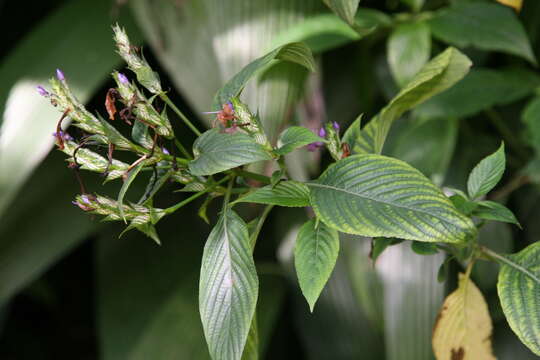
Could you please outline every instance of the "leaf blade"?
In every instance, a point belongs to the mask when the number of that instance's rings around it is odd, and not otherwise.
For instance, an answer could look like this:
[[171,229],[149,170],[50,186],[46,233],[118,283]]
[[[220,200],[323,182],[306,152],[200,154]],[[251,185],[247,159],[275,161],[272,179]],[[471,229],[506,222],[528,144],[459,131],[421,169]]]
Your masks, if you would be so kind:
[[242,202],[249,202],[262,204],[275,205],[290,207],[302,207],[309,206],[309,188],[304,184],[300,182],[290,180],[288,181],[281,181],[275,186],[269,185],[258,189],[238,199],[233,203]]
[[274,151],[280,155],[284,155],[300,147],[307,145],[311,143],[320,142],[325,140],[316,135],[310,130],[304,127],[298,126],[293,126],[286,129],[280,136],[278,140],[278,149]]
[[433,242],[458,242],[463,241],[475,233],[476,229],[470,219],[460,214],[442,192],[417,170],[402,161],[375,154],[360,154],[339,161],[327,169],[316,182],[307,184],[311,191],[311,202],[316,215],[328,225],[342,232],[371,237],[395,237],[404,239]]
[[199,307],[205,335],[212,359],[217,360],[223,359],[240,360],[245,346],[255,310],[258,294],[258,279],[250,248],[248,231],[244,222],[233,210],[225,209],[209,236],[204,249],[201,270],[199,290]]
[[296,240],[294,256],[295,262],[295,267],[301,290],[309,305],[310,311],[313,312],[315,304],[326,283],[328,280],[336,263],[339,251],[339,239],[338,232],[321,222],[317,224],[316,220],[312,219],[307,222],[301,227]]
[[497,151],[481,160],[473,169],[470,174],[467,183],[469,197],[473,200],[488,193],[501,179],[505,169],[505,162],[506,164],[504,149],[504,143],[502,143]]

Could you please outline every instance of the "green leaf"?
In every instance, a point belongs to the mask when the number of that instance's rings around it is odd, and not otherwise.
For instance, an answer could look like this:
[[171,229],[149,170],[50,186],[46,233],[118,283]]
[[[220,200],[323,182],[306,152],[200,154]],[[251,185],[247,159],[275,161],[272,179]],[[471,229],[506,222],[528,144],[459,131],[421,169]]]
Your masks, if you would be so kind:
[[536,96],[527,104],[522,113],[522,121],[525,123],[527,131],[527,141],[535,150],[537,155],[540,155],[540,96]]
[[315,63],[310,49],[304,43],[290,43],[277,48],[265,55],[253,61],[247,65],[238,73],[227,82],[216,94],[213,101],[213,108],[219,110],[222,105],[234,97],[238,97],[249,80],[256,74],[268,66],[275,60],[280,60],[287,61],[298,64],[311,71],[315,70]]
[[309,305],[312,313],[316,302],[320,294],[329,278],[336,263],[339,251],[339,237],[337,231],[320,222],[313,219],[307,222],[301,227],[296,240],[294,256],[295,262],[295,267],[301,290]]
[[[110,3],[104,2],[95,3],[82,0],[68,1],[56,8],[50,15],[34,25],[10,53],[3,58],[0,68],[0,77],[3,85],[0,91],[0,154],[0,214],[4,211],[15,197],[26,179],[45,157],[53,145],[54,139],[51,135],[61,114],[50,103],[48,99],[38,96],[35,86],[41,84],[46,86],[47,80],[53,75],[56,68],[62,69],[75,95],[83,102],[88,101],[92,95],[103,83],[112,69],[121,60],[114,51],[114,46],[111,40],[112,33],[110,27],[104,23],[104,19],[109,18],[111,8]],[[122,12],[122,16],[117,20],[129,28],[135,39],[139,37],[128,12]],[[35,56],[39,53],[48,55]]]
[[142,169],[145,165],[145,161],[143,161],[137,165],[129,171],[128,175],[121,187],[118,197],[118,205],[119,215],[125,220],[124,209],[123,204],[125,195],[131,185]]
[[148,133],[148,125],[140,121],[135,121],[132,128],[132,133],[131,135],[133,140],[138,144],[148,149],[152,148],[153,142],[151,138]]
[[540,296],[540,242],[536,242],[523,250],[519,253],[507,256],[507,259],[501,262],[501,269],[498,280],[497,288],[503,311],[512,329],[526,346],[537,355],[540,355],[540,314],[538,310],[538,300]]
[[[415,115],[423,118],[446,117],[462,118],[471,116],[485,109],[498,105],[505,105],[516,101],[532,93],[540,84],[540,78],[536,72],[521,68],[511,68],[494,70],[486,68],[472,69],[461,81],[451,88],[427,101],[414,110]],[[489,91],[486,91],[486,84],[489,84]]]
[[323,0],[324,3],[335,13],[349,24],[354,24],[355,19],[355,15],[357,11],[359,4],[360,0]]
[[417,170],[399,160],[379,155],[369,154],[351,156],[337,162],[328,168],[316,182],[308,184],[311,191],[311,202],[316,215],[328,225],[342,232],[371,237],[395,237],[405,239],[432,242],[463,242],[476,231],[472,221],[460,213],[436,186]]
[[430,255],[437,254],[438,250],[436,244],[432,243],[428,243],[416,241],[412,241],[411,244],[411,248],[416,254],[421,255]]
[[526,33],[516,14],[512,10],[496,4],[487,2],[456,2],[453,6],[439,11],[430,22],[434,36],[447,43],[462,47],[472,46],[482,50],[490,50],[499,51],[520,56],[534,64],[536,60]]
[[273,159],[272,157],[264,147],[256,142],[253,138],[244,133],[238,132],[232,134],[222,133],[217,129],[213,129],[205,132],[197,139],[193,145],[193,151],[195,159],[189,163],[189,168],[192,174],[197,176],[202,175],[211,175],[236,167],[254,162]]
[[501,179],[505,169],[505,162],[506,164],[504,149],[504,143],[502,143],[498,150],[494,153],[481,160],[473,169],[469,175],[467,185],[469,197],[474,200],[488,193]]
[[[313,53],[320,53],[360,39],[362,36],[355,31],[341,19],[333,14],[323,13],[308,18],[304,21],[281,32],[273,42],[274,47],[283,44],[293,42],[303,42],[310,48]],[[369,32],[375,29],[375,25],[369,28]]]
[[209,236],[205,246],[202,261],[199,291],[199,307],[205,335],[212,359],[217,360],[240,360],[245,346],[256,305],[258,293],[258,280],[249,242],[249,237],[245,222],[236,213],[229,209],[225,209]]
[[467,198],[459,194],[455,194],[450,197],[450,199],[454,206],[463,214],[467,216],[470,216],[474,210],[478,207],[478,203],[473,201],[468,200]]
[[467,57],[454,48],[449,48],[428,63],[422,69],[390,102],[385,108],[360,131],[355,121],[344,134],[344,141],[348,143],[354,153],[380,153],[389,130],[393,122],[405,112],[418,105],[435,95],[445,90],[463,78],[468,71],[471,63]]
[[309,198],[309,188],[304,184],[300,182],[289,180],[291,181],[280,181],[276,186],[269,185],[255,190],[241,197],[233,203],[242,202],[246,202],[293,207],[304,207],[310,205]]
[[431,36],[429,26],[424,22],[413,22],[400,24],[393,30],[388,39],[387,44],[387,57],[391,72],[397,84],[402,87],[412,79],[429,60],[431,51]]
[[497,202],[491,201],[481,201],[476,203],[479,204],[472,213],[472,215],[483,219],[498,221],[502,222],[511,223],[516,225],[521,228],[521,226],[512,211],[505,206]]
[[252,323],[249,331],[248,336],[241,360],[259,360],[259,340],[257,318],[256,312],[253,317]]
[[278,140],[278,149],[274,151],[280,155],[284,155],[291,152],[296,149],[303,146],[316,142],[321,142],[325,141],[325,140],[316,135],[310,130],[304,127],[298,126],[293,126],[286,129],[280,136]]

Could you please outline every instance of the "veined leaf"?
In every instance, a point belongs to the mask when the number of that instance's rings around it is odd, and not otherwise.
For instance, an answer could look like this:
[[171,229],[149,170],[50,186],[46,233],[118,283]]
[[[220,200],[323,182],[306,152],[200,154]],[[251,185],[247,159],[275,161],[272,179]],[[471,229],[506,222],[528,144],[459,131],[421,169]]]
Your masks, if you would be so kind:
[[[521,68],[510,68],[493,70],[486,68],[472,69],[463,79],[450,89],[430,99],[415,109],[412,114],[422,118],[445,117],[461,118],[468,117],[488,108],[498,105],[505,105],[516,101],[534,92],[540,84],[540,78],[536,72]],[[485,91],[486,84],[490,84],[489,91]]]
[[278,148],[275,152],[280,155],[284,155],[300,147],[316,142],[323,142],[324,140],[315,134],[310,130],[304,127],[298,126],[293,126],[286,129],[280,136],[278,140]]
[[540,242],[536,242],[523,250],[519,253],[507,256],[509,260],[502,262],[497,285],[498,293],[504,313],[512,329],[520,339],[531,351],[540,356],[540,317],[538,301],[540,297]]
[[463,78],[468,71],[471,63],[467,57],[454,48],[448,48],[424,66],[421,70],[390,102],[385,108],[360,131],[355,121],[344,134],[344,141],[348,143],[354,153],[380,153],[389,130],[394,120],[398,119],[403,113],[420,104],[435,95],[445,90]]
[[[335,14],[323,13],[308,18],[304,21],[281,32],[272,43],[276,46],[292,42],[303,42],[310,48],[313,53],[318,53],[326,51],[353,41],[359,40],[362,36],[354,30]],[[366,29],[366,34],[374,30],[375,26]]]
[[394,29],[388,39],[387,46],[388,62],[393,76],[397,84],[402,87],[412,79],[429,60],[431,51],[431,36],[429,26],[424,22],[413,22],[399,25]]
[[283,60],[298,64],[311,71],[315,70],[315,63],[310,49],[304,43],[290,43],[277,48],[265,55],[253,61],[245,67],[225,84],[215,95],[213,103],[213,108],[219,110],[221,106],[233,97],[238,97],[249,80],[261,70],[265,68],[275,60]]
[[309,305],[312,313],[316,302],[320,294],[329,278],[336,263],[339,251],[339,239],[338,232],[321,222],[317,223],[316,219],[312,219],[304,224],[299,231],[296,241],[294,257],[295,259],[295,267],[301,290]]
[[322,0],[328,7],[349,24],[352,25],[354,24],[355,15],[357,11],[359,4],[360,0]]
[[289,180],[291,181],[281,181],[275,186],[269,185],[258,189],[236,200],[235,203],[240,202],[248,202],[264,204],[275,205],[290,207],[302,207],[309,206],[309,188],[304,184],[300,182]]
[[473,169],[469,175],[467,185],[469,197],[473,200],[488,193],[501,179],[505,169],[505,162],[504,143],[502,143],[498,150],[494,153],[481,160]]
[[495,360],[492,350],[491,342],[492,324],[487,305],[480,291],[467,275],[459,274],[459,288],[449,295],[446,299],[434,327],[433,336],[433,349],[437,360]]
[[258,280],[254,262],[252,256],[246,224],[236,213],[229,209],[225,209],[209,236],[205,246],[202,261],[199,291],[199,307],[205,335],[212,359],[217,360],[240,360],[244,349],[255,310],[258,294]]
[[482,219],[511,223],[516,225],[522,228],[512,211],[505,206],[497,202],[491,201],[482,201],[475,203],[478,205],[471,214]]
[[220,133],[218,129],[213,129],[205,132],[197,139],[193,145],[193,151],[195,159],[189,163],[189,168],[192,174],[197,176],[202,175],[210,175],[239,166],[263,160],[271,160],[272,156],[266,151],[264,147],[256,142],[253,138],[244,133],[238,132],[232,134],[224,133]]
[[329,226],[343,232],[371,237],[395,237],[405,239],[432,242],[459,242],[465,240],[476,231],[471,220],[459,213],[446,196],[421,173],[407,164],[399,160],[375,154],[353,155],[337,162],[326,170],[316,182],[307,184],[311,191],[311,202],[316,215]]
[[456,2],[453,6],[439,11],[430,22],[433,35],[441,40],[459,47],[473,46],[480,49],[500,51],[520,56],[532,63],[537,63],[526,33],[516,14],[512,10],[491,2]]
[[438,253],[438,250],[436,244],[432,243],[421,242],[417,241],[413,241],[411,244],[411,250],[415,253],[419,255],[432,255]]

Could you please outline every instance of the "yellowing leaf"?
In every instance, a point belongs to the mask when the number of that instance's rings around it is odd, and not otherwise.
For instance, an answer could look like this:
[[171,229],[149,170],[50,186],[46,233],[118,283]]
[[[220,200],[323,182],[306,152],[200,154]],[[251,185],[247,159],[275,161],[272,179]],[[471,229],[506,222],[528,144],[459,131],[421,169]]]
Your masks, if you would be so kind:
[[507,6],[512,7],[515,9],[519,12],[521,10],[523,2],[523,0],[495,0],[502,4]]
[[491,340],[492,326],[491,320],[486,303],[481,293],[474,283],[464,274],[459,274],[459,288],[449,295],[445,300],[434,327],[432,343],[434,352],[437,360],[487,360],[496,359],[492,352]]

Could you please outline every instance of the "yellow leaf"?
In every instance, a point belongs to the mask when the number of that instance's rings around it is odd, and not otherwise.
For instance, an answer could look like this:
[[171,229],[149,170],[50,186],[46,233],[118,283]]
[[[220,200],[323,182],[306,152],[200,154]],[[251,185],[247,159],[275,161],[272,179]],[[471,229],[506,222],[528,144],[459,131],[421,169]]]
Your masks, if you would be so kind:
[[432,342],[434,352],[437,360],[496,360],[492,352],[491,338],[492,328],[491,320],[486,303],[480,291],[472,281],[463,274],[459,274],[459,287],[446,298],[434,326]]
[[521,10],[523,2],[523,0],[495,0],[502,4],[512,7],[517,11],[519,12]]

